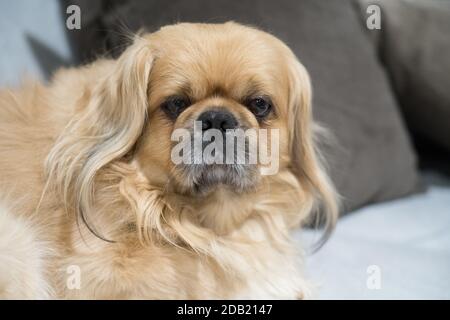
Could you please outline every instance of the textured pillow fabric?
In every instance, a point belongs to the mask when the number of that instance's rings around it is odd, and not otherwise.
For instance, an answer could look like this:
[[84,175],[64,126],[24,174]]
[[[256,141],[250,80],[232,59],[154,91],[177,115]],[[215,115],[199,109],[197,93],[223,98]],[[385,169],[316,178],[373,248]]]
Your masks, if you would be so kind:
[[325,156],[329,164],[332,179],[343,199],[345,213],[366,204],[392,199],[416,191],[418,181],[415,156],[385,76],[377,61],[369,40],[362,29],[357,13],[350,1],[319,1],[313,0],[291,1],[259,1],[243,0],[237,1],[219,0],[215,1],[199,0],[175,1],[127,1],[102,17],[103,28],[112,30],[109,35],[112,47],[121,47],[123,40],[116,27],[126,25],[133,31],[145,26],[148,31],[155,31],[161,26],[179,21],[198,22],[222,22],[230,20],[257,26],[278,36],[290,46],[311,74],[314,91],[314,111],[316,119],[330,129],[336,143],[325,148]]
[[382,10],[381,18],[382,24],[377,40],[380,56],[387,69],[406,120],[409,127],[416,133],[440,146],[450,152],[450,1],[385,1],[366,1],[359,2],[363,6],[370,2],[380,5]]

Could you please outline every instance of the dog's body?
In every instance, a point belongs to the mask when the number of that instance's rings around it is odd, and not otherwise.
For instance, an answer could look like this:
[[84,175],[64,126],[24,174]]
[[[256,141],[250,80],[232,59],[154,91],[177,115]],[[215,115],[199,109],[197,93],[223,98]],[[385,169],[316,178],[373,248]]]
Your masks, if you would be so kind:
[[[100,60],[86,67],[59,71],[49,86],[30,84],[17,91],[0,90],[0,294],[4,298],[147,298],[151,299],[212,298],[302,298],[310,296],[310,289],[300,272],[299,249],[294,247],[289,237],[289,229],[306,220],[320,199],[330,211],[330,225],[335,220],[334,193],[316,159],[313,147],[309,103],[286,87],[299,84],[297,78],[274,79],[285,86],[273,94],[274,105],[305,104],[295,114],[282,108],[264,124],[256,121],[248,111],[242,111],[227,92],[232,91],[224,84],[212,97],[206,93],[194,104],[175,119],[168,119],[156,108],[170,91],[161,79],[169,78],[167,83],[178,83],[164,67],[175,65],[173,61],[167,62],[163,50],[147,49],[148,42],[169,48],[179,34],[188,34],[192,45],[194,36],[206,40],[205,31],[212,38],[227,39],[228,45],[220,50],[233,50],[233,41],[242,40],[241,35],[272,44],[292,59],[291,53],[273,37],[256,30],[230,23],[223,25],[180,25],[169,27],[138,41],[118,60]],[[170,132],[212,104],[231,105],[240,122],[258,127],[277,124],[281,127],[281,153],[280,170],[276,175],[260,177],[248,189],[236,191],[238,187],[219,183],[198,195],[192,193],[183,174],[170,164]],[[213,75],[223,79],[232,77],[233,69],[221,74],[216,65],[206,73],[210,84]],[[285,123],[291,117],[300,122],[298,132]],[[191,62],[182,71],[199,75]],[[204,47],[219,48],[219,42],[209,39]],[[208,85],[190,76],[202,89]],[[242,67],[253,68],[244,60],[239,62]],[[213,61],[212,55],[202,57],[202,61]],[[298,70],[299,64],[292,60],[292,68]],[[192,57],[192,52],[176,61]],[[294,149],[300,149],[300,154],[292,155]],[[223,55],[220,63],[226,65]],[[291,147],[291,141],[300,145]]]

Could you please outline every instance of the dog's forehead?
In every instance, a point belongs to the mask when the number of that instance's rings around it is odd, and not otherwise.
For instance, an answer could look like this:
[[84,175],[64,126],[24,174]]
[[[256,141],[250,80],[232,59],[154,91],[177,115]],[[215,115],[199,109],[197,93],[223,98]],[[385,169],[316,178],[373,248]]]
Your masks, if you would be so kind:
[[214,28],[206,28],[210,25],[194,25],[196,28],[176,28],[166,36],[162,32],[162,37],[165,37],[161,52],[164,57],[176,63],[176,60],[198,64],[216,64],[215,68],[225,64],[232,65],[245,63],[250,64],[254,63],[258,64],[266,59],[274,63],[276,57],[280,54],[276,39],[258,30],[237,25],[230,29],[225,25],[214,25]]
[[283,68],[283,52],[280,48],[278,41],[273,37],[261,31],[235,24],[209,25],[200,25],[182,24],[160,30],[158,36],[159,48],[154,70],[159,76],[164,75],[165,79],[173,83],[191,87],[195,91],[204,90],[208,88],[219,88],[225,90],[235,90],[238,86],[243,90],[243,85],[259,87],[270,87],[274,82],[282,84]]

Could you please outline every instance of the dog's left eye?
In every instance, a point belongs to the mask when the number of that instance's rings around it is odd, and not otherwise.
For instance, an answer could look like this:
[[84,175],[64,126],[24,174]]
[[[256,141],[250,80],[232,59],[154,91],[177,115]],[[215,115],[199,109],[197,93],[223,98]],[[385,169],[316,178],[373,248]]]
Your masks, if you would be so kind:
[[248,101],[247,105],[250,111],[258,118],[263,118],[267,116],[270,112],[272,108],[272,104],[271,104],[270,100],[267,99],[263,97],[258,97]]
[[186,98],[177,96],[175,97],[171,97],[166,100],[162,105],[162,108],[164,111],[170,118],[175,119],[190,105],[190,101]]

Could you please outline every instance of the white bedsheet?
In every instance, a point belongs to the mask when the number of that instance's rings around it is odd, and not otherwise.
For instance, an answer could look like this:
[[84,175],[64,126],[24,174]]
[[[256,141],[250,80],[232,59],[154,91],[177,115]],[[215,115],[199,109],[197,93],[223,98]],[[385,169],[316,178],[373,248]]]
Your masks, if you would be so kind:
[[[427,192],[391,202],[369,206],[341,218],[332,237],[320,251],[307,257],[306,264],[306,274],[318,287],[318,298],[325,299],[450,299],[450,181],[434,174],[428,174],[425,176],[428,186]],[[311,242],[311,232],[300,233],[296,231],[295,236],[298,241]],[[378,274],[380,281],[375,280]]]

